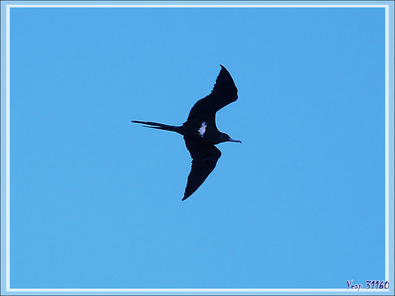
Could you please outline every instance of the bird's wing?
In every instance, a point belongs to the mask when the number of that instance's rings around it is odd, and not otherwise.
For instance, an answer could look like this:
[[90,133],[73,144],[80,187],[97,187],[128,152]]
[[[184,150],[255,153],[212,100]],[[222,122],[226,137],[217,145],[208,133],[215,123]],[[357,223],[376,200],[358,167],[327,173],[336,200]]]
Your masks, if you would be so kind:
[[221,66],[221,70],[217,78],[213,89],[210,95],[214,105],[217,111],[227,105],[237,100],[238,96],[237,95],[237,89],[233,80],[230,74],[225,67]]
[[198,189],[215,167],[217,162],[221,155],[220,150],[216,148],[213,144],[210,144],[195,140],[191,138],[184,137],[185,142],[188,149],[191,155],[192,159],[192,164],[191,171],[188,177],[187,183],[183,199],[184,200],[194,193]]
[[225,106],[237,100],[238,96],[237,93],[237,89],[233,80],[226,68],[221,65],[221,69],[213,89],[211,93],[207,96],[196,103],[191,110],[188,117],[188,121],[193,119],[195,117],[199,117],[202,113],[206,114],[215,115],[216,112]]

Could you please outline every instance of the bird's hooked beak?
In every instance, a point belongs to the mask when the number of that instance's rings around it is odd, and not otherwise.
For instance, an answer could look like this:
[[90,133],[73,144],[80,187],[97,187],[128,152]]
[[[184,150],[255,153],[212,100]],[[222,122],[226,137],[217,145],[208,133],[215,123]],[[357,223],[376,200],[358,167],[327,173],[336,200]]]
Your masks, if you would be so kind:
[[229,138],[229,140],[227,141],[231,142],[242,143],[242,141],[233,139],[234,138]]

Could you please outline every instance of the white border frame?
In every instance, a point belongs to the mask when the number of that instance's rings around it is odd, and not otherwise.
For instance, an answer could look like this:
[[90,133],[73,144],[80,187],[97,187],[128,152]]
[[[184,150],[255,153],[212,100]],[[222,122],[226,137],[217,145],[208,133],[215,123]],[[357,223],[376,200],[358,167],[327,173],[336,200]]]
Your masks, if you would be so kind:
[[[85,294],[123,294],[128,293],[150,295],[172,295],[176,294],[181,295],[188,294],[233,295],[237,294],[252,295],[272,293],[283,294],[319,293],[323,294],[338,293],[355,293],[357,290],[347,289],[251,289],[246,288],[240,289],[192,289],[179,288],[169,289],[132,289],[91,289],[87,288],[77,289],[36,289],[10,288],[10,8],[17,8],[138,8],[385,8],[385,14],[385,280],[390,282],[390,238],[389,233],[390,177],[390,86],[389,82],[390,70],[389,61],[390,39],[390,4],[385,4],[271,4],[250,4],[241,4],[241,2],[232,4],[220,4],[216,2],[197,2],[174,4],[158,4],[158,2],[150,2],[151,4],[116,4],[75,4],[76,2],[70,1],[71,4],[15,4],[15,2],[8,1],[13,4],[5,4],[6,14],[6,35],[5,40],[6,46],[6,73],[5,78],[6,98],[5,102],[6,108],[5,146],[6,170],[5,174],[6,214],[6,273],[5,278],[7,295],[14,293],[30,295],[44,295],[41,293],[55,293],[60,294],[81,292]],[[395,282],[391,282],[390,290],[381,289],[359,291],[358,293],[363,295],[375,293],[383,294],[394,289]],[[385,3],[389,1],[379,1]]]

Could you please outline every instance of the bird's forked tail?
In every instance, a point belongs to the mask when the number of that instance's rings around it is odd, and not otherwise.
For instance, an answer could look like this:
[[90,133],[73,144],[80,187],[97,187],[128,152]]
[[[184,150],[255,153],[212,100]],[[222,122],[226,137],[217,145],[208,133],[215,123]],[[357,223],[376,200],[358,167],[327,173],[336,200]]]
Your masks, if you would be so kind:
[[144,127],[154,128],[157,129],[171,131],[176,132],[182,135],[181,128],[182,127],[169,125],[154,122],[138,121],[132,121],[130,122],[136,123],[143,124]]

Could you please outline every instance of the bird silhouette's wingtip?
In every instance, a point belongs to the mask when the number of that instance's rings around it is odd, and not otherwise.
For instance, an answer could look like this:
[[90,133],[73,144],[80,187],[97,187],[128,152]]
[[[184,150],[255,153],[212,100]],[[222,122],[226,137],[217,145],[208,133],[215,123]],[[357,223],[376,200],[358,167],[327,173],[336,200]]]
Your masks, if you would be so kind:
[[184,193],[184,195],[182,201],[186,200],[188,198],[193,194],[189,193],[185,192],[187,193]]
[[221,72],[222,71],[228,72],[227,68],[221,64],[220,63],[221,68]]

